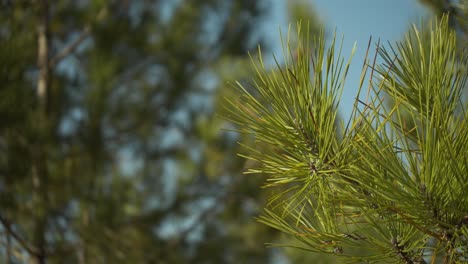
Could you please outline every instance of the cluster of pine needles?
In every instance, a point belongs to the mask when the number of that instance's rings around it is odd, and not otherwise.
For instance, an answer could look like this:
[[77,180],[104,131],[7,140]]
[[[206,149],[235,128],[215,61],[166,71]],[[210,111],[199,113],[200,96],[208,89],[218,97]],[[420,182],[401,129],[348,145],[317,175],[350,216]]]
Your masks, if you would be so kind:
[[342,43],[334,36],[328,45],[323,34],[312,38],[298,26],[296,41],[289,37],[283,47],[284,61],[274,69],[265,66],[260,49],[258,58],[252,58],[257,73],[251,88],[237,83],[240,97],[228,99],[226,118],[238,125],[238,131],[253,135],[256,143],[246,145],[243,156],[256,162],[257,166],[245,172],[267,175],[266,187],[274,191],[259,221],[297,238],[298,243],[290,246],[341,256],[352,262],[371,262],[434,263],[440,261],[451,263],[468,261],[468,129],[466,90],[467,53],[457,45],[455,32],[448,27],[447,15],[426,28],[413,28],[401,42],[386,45],[376,44],[375,56],[369,59],[369,52],[372,48],[370,40],[355,102],[349,120],[343,120],[339,114],[339,106],[352,56],[347,60],[342,57]]

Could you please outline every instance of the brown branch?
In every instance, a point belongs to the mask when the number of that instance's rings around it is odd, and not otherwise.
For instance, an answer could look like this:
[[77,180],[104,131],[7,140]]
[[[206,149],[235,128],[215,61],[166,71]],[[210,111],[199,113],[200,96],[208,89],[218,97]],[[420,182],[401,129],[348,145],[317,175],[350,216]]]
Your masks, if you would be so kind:
[[414,259],[412,255],[406,251],[406,248],[404,244],[396,238],[392,238],[391,241],[392,247],[395,253],[401,261],[402,262],[407,264],[426,263],[422,258],[418,259]]
[[77,39],[64,48],[51,59],[49,63],[49,67],[51,68],[53,67],[63,59],[75,51],[83,41],[85,41],[90,34],[91,31],[90,26],[86,26],[83,31]]
[[[54,67],[55,65],[75,51],[83,41],[85,41],[90,34],[91,32],[91,25],[86,25],[83,30],[76,40],[74,41],[64,48],[59,52],[50,60],[48,64],[50,68]],[[99,11],[95,20],[96,21],[101,21],[105,19],[107,15],[107,8],[104,7]]]
[[6,262],[7,264],[11,264],[11,237],[9,232],[7,232],[6,237]]
[[7,232],[9,236],[13,237],[21,246],[24,250],[30,254],[30,255],[37,256],[39,255],[39,250],[35,247],[31,245],[26,241],[12,229],[12,225],[7,219],[0,215],[0,221],[4,227]]
[[444,240],[440,234],[433,231],[417,223],[411,219],[411,217],[405,214],[395,207],[388,207],[389,210],[397,214],[403,218],[406,222],[407,223],[413,226],[422,232],[427,234],[441,241],[443,241]]

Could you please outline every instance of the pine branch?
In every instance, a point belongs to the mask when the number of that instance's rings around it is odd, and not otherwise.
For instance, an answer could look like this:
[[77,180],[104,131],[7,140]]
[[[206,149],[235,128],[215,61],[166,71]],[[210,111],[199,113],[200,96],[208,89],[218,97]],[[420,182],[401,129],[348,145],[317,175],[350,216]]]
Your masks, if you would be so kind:
[[[368,92],[364,101],[357,96],[352,116],[341,139],[337,135],[335,100],[339,100],[340,88],[346,76],[340,53],[334,51],[334,38],[328,50],[319,37],[318,52],[311,71],[308,57],[299,52],[292,63],[285,57],[285,66],[278,65],[278,73],[266,70],[261,59],[257,69],[257,77],[253,93],[240,85],[241,102],[230,101],[229,120],[241,126],[240,132],[256,135],[257,142],[274,148],[270,152],[246,145],[250,153],[243,156],[261,163],[261,167],[250,172],[270,175],[267,187],[284,186],[271,199],[267,207],[274,205],[260,221],[266,224],[296,237],[313,251],[335,254],[322,242],[337,240],[355,248],[364,237],[377,253],[361,257],[368,260],[387,257],[390,249],[403,263],[425,263],[422,257],[429,236],[442,242],[444,251],[452,258],[458,242],[454,240],[462,231],[455,231],[454,227],[466,210],[463,189],[466,178],[462,149],[466,149],[466,123],[463,118],[453,117],[462,100],[457,100],[464,86],[465,65],[458,65],[455,52],[456,36],[448,27],[448,16],[444,17],[432,25],[431,32],[413,29],[404,40],[387,49],[377,44],[377,52],[372,65],[367,65],[367,54],[364,65],[371,69]],[[340,229],[350,230],[359,227],[363,235],[356,236]],[[393,236],[396,230],[399,236],[389,243],[381,238]],[[376,67],[378,54],[385,60]],[[286,55],[292,50],[289,44],[283,51]],[[418,187],[427,185],[430,195]],[[364,81],[364,70],[358,94]],[[337,212],[349,218],[339,218]]]

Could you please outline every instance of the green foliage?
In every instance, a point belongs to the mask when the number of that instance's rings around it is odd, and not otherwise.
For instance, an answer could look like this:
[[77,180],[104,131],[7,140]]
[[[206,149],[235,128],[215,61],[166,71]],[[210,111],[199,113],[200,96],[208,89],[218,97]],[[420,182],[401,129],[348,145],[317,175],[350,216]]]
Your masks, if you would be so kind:
[[[305,41],[292,46],[287,42],[284,51],[286,64],[275,71],[266,69],[261,57],[253,62],[257,71],[252,92],[239,83],[237,87],[240,95],[238,99],[227,99],[228,103],[226,118],[238,124],[240,132],[255,136],[255,143],[244,145],[243,157],[258,162],[260,166],[249,169],[246,173],[262,173],[268,176],[265,187],[274,190],[260,221],[297,239],[298,243],[290,246],[337,256],[349,261],[420,263],[442,259],[446,264],[466,261],[468,257],[468,199],[466,195],[468,188],[468,144],[467,103],[460,100],[467,78],[467,54],[456,55],[456,35],[448,26],[448,16],[432,24],[429,33],[414,28],[403,41],[387,47],[377,46],[380,65],[365,60],[359,95],[370,68],[369,87],[365,98],[358,95],[349,121],[345,122],[338,117],[337,110],[350,62],[341,56],[341,45],[336,45],[336,36],[327,46],[322,35],[316,38],[313,53]],[[392,104],[385,104],[384,98],[391,98]],[[299,35],[303,28],[298,25]]]

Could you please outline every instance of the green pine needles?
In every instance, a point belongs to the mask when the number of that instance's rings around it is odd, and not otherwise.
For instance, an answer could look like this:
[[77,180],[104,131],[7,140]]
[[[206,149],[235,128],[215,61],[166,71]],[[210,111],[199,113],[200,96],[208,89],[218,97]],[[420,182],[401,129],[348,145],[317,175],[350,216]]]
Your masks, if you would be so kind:
[[[260,173],[268,176],[265,188],[272,188],[272,196],[259,221],[295,237],[299,243],[292,246],[315,252],[322,252],[344,257],[351,262],[454,263],[468,261],[468,133],[467,102],[462,100],[467,78],[467,54],[457,50],[456,34],[448,28],[447,16],[432,23],[430,28],[420,30],[413,28],[403,41],[384,47],[377,44],[376,58],[365,60],[359,91],[350,120],[345,122],[338,114],[338,107],[350,63],[341,56],[341,47],[334,36],[330,44],[326,46],[323,34],[312,40],[314,50],[308,48],[309,38],[298,25],[298,44],[286,43],[284,64],[271,71],[264,66],[261,56],[253,62],[258,73],[251,88],[238,84],[240,97],[228,100],[226,118],[239,125],[239,132],[254,135],[255,143],[245,145],[246,158],[255,161],[258,167],[249,169],[247,173]],[[365,83],[369,83],[367,92],[361,92]]]

